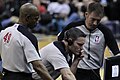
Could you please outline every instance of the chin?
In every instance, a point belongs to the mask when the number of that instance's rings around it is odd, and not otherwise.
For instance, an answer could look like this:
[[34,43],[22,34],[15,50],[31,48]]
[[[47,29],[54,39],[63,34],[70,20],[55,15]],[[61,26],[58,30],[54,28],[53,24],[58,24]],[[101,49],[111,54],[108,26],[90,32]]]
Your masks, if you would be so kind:
[[91,28],[90,30],[92,31],[96,29],[97,28]]

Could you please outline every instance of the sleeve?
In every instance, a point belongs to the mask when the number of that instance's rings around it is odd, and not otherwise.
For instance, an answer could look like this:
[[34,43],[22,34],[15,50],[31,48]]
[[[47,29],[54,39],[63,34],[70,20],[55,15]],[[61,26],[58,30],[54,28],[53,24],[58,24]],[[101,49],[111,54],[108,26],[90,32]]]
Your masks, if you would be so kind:
[[111,30],[106,27],[102,25],[101,27],[100,25],[100,28],[102,31],[105,37],[105,42],[106,44],[115,56],[117,54],[120,52],[115,38],[114,37]]
[[42,60],[41,59],[38,52],[35,47],[27,37],[24,42],[24,47],[23,45],[25,56],[26,58],[28,63],[32,61],[38,60]]
[[48,57],[48,61],[51,63],[55,70],[57,70],[63,68],[69,68],[69,66],[67,62],[65,57],[61,54],[57,55],[51,55]]

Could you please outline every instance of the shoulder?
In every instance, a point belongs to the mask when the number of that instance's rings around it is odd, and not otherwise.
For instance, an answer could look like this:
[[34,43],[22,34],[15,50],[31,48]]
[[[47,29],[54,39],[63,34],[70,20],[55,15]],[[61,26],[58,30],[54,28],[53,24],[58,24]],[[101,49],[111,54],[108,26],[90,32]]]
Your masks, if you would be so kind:
[[35,36],[24,27],[23,26],[19,26],[17,29],[20,33],[26,37],[31,41],[33,40],[36,41],[37,39]]
[[79,26],[81,25],[84,25],[85,23],[85,21],[81,20],[83,21],[74,21],[68,24],[66,27],[71,27],[69,28]]
[[104,35],[107,34],[112,34],[112,31],[108,28],[106,28],[108,27],[102,24],[100,24],[99,23],[98,28]]

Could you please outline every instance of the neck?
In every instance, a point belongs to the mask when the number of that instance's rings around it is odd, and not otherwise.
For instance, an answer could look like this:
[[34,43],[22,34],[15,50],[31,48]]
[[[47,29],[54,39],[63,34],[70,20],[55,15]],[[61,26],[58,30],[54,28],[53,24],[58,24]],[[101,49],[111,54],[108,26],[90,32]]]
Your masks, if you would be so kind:
[[88,26],[87,23],[86,19],[85,22],[85,27],[89,30],[87,26]]
[[31,30],[27,25],[27,24],[21,21],[17,22],[23,27],[25,27],[30,33],[31,31]]
[[67,49],[68,45],[68,43],[64,40],[61,41],[63,42],[65,46],[65,51]]
[[85,25],[86,29],[90,31],[90,32],[94,30],[89,29],[87,23],[86,19],[85,21]]
[[68,42],[67,42],[64,40],[61,41],[64,43],[66,52],[70,54],[71,54],[71,50],[70,52],[69,47]]
[[23,26],[27,28],[26,22],[25,24],[23,21],[19,21],[18,23]]

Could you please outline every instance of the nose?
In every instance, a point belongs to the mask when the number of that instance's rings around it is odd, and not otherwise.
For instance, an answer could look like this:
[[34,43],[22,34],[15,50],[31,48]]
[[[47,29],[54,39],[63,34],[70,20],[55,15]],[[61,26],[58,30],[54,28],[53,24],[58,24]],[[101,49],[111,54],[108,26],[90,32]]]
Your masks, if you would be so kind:
[[98,23],[96,19],[93,23],[94,26],[95,24],[95,27]]

